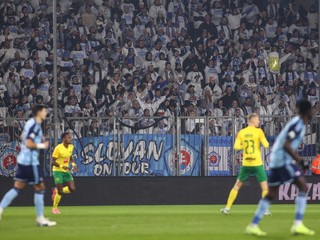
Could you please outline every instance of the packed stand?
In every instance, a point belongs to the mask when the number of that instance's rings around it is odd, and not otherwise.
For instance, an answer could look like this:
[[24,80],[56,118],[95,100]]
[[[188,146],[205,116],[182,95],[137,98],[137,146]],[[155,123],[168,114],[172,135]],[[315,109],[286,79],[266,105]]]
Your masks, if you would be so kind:
[[[277,134],[290,115],[295,113],[295,101],[305,97],[311,101],[316,114],[320,114],[319,93],[320,78],[317,73],[319,69],[318,14],[314,5],[307,10],[291,1],[288,6],[281,6],[274,0],[265,1],[241,0],[218,1],[186,0],[143,0],[137,1],[121,0],[89,0],[76,2],[59,1],[57,19],[58,93],[59,117],[63,123],[59,130],[77,130],[78,137],[95,136],[121,133],[171,133],[177,129],[173,127],[175,116],[185,116],[181,123],[181,133],[204,133],[204,123],[198,116],[209,116],[208,127],[210,135],[230,135],[245,125],[245,116],[256,111],[263,117],[261,125],[268,135]],[[53,116],[53,29],[51,1],[25,0],[3,0],[0,5],[0,24],[3,28],[0,37],[0,77],[0,117],[28,117],[33,103],[45,103]],[[24,125],[23,119],[8,123],[2,120],[1,125],[10,128],[11,138],[16,138]],[[89,117],[96,120],[62,120],[66,117]],[[104,116],[107,120],[101,121]]]

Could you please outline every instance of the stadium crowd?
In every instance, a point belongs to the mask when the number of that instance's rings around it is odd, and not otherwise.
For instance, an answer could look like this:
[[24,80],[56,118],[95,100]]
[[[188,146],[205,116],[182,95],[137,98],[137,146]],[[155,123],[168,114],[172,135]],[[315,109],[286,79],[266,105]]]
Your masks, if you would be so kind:
[[[191,133],[204,131],[201,121],[194,120],[195,116],[211,116],[208,127],[210,134],[225,135],[231,134],[234,125],[232,120],[236,118],[236,126],[239,130],[245,123],[245,116],[255,111],[263,117],[261,125],[268,135],[273,135],[279,132],[289,116],[295,113],[295,101],[304,97],[311,101],[316,114],[320,114],[319,93],[319,79],[318,14],[315,6],[306,9],[292,1],[282,8],[275,0],[262,1],[246,0],[226,0],[222,1],[184,0],[88,0],[84,1],[59,1],[57,9],[58,69],[57,69],[59,117],[109,117],[110,121],[93,120],[89,122],[71,120],[64,128],[80,128],[79,136],[97,136],[114,132],[113,117],[121,118],[122,132],[165,133],[172,131],[173,116],[187,116],[182,123],[183,131]],[[3,0],[0,4],[0,54],[0,117],[28,117],[33,104],[42,103],[47,105],[52,114],[53,108],[53,46],[52,7],[49,0]],[[281,65],[280,71],[273,71],[269,63],[270,55],[278,53]],[[2,125],[11,125],[17,134],[23,128],[24,120],[11,122],[0,121]],[[152,118],[156,116],[169,118]]]

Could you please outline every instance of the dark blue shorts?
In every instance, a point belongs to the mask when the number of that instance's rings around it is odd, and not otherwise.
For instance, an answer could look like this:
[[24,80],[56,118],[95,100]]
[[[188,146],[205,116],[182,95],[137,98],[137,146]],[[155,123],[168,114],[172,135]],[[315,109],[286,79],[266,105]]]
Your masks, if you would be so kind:
[[289,164],[282,167],[270,169],[268,181],[268,185],[272,187],[273,186],[279,186],[285,183],[291,183],[295,181],[295,180],[303,175],[299,168],[296,164]]
[[14,180],[28,183],[31,185],[33,185],[38,184],[43,182],[43,177],[40,169],[40,165],[27,165],[29,166],[18,164],[17,171],[15,175]]

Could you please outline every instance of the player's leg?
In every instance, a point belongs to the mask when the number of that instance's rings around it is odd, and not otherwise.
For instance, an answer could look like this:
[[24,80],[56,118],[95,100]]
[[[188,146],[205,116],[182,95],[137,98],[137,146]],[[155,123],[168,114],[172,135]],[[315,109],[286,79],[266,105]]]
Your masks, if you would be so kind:
[[250,175],[250,169],[251,168],[242,166],[240,169],[240,171],[237,180],[235,184],[231,190],[229,194],[227,202],[226,207],[220,210],[221,212],[225,214],[229,214],[229,212],[234,202],[237,197],[238,193],[240,189],[243,185],[243,182],[247,180]]
[[246,229],[246,233],[253,235],[261,236],[265,236],[267,234],[261,230],[258,225],[265,213],[269,208],[272,202],[275,198],[277,195],[279,190],[279,186],[269,186],[268,192],[266,196],[264,198],[260,199],[257,209],[251,222],[247,227]]
[[[262,199],[265,198],[268,192],[267,175],[265,170],[263,166],[262,165],[260,166],[255,167],[255,176],[260,185],[262,192]],[[271,214],[271,213],[268,208],[265,213],[266,216],[270,216]]]
[[[289,181],[290,177],[290,176],[286,174],[286,170],[283,166],[283,168],[279,168],[271,169],[270,171],[268,192],[266,196],[264,198],[260,199],[257,209],[251,222],[247,227],[246,229],[246,233],[253,235],[261,236],[265,236],[267,234],[261,230],[258,225],[262,218],[265,212],[269,207],[271,203],[276,196],[277,196],[279,187],[282,183],[284,179]],[[287,175],[283,179],[283,174]]]
[[63,188],[63,192],[64,194],[68,194],[74,192],[75,190],[75,185],[73,177],[70,172],[65,172],[64,175],[64,182],[65,182],[67,186]]
[[264,214],[267,209],[268,209],[272,202],[276,197],[278,193],[279,187],[280,186],[270,186],[267,194],[264,198],[260,199],[257,210],[256,211],[253,219],[251,223],[251,225],[258,225]]
[[243,182],[238,179],[237,180],[235,184],[231,190],[228,197],[227,203],[225,209],[229,211],[231,208],[234,202],[237,197],[239,191],[243,185]]
[[316,233],[312,230],[311,230],[304,226],[303,222],[303,218],[306,207],[307,201],[307,190],[308,190],[306,181],[304,177],[301,176],[295,180],[294,184],[298,187],[299,191],[298,195],[295,200],[296,209],[294,210],[296,211],[294,223],[290,231],[294,234],[309,235],[313,235]]
[[[260,182],[260,186],[262,191],[262,199],[265,198],[268,192],[268,186],[267,181],[262,181],[264,182]],[[264,214],[266,216],[270,216],[272,215],[269,209],[267,209]]]
[[[58,208],[59,203],[60,203],[62,196],[62,194],[70,194],[70,193],[75,191],[75,186],[74,181],[72,175],[68,172],[56,172],[55,175],[55,182],[57,187],[58,188],[54,189],[53,196],[53,206],[52,213],[57,214],[61,213],[60,212],[60,210]],[[67,186],[62,185],[65,183]]]
[[74,181],[69,181],[71,182],[67,182],[67,186],[70,194],[71,193],[75,192],[75,190],[76,190]]
[[52,195],[52,199],[53,203],[52,212],[54,214],[60,214],[60,209],[59,211],[58,206],[61,200],[63,191],[63,186],[65,186],[61,183],[62,184],[56,184],[56,186],[53,190]]
[[34,185],[34,192],[35,190],[34,197],[34,203],[36,210],[36,217],[37,225],[41,227],[44,226],[49,226],[47,227],[55,226],[57,222],[50,221],[44,217],[44,196],[45,186],[43,182],[43,179],[40,168],[40,164],[36,166],[32,166],[33,172],[32,176],[31,174],[30,176],[29,183]]
[[17,197],[22,190],[26,187],[28,179],[29,172],[31,171],[31,166],[25,166],[18,164],[17,171],[14,178],[15,182],[14,183],[14,187],[7,192],[4,196],[0,203],[0,219],[5,208],[9,206],[13,200]]
[[9,206],[12,202],[20,193],[25,187],[26,186],[26,182],[16,181],[15,180],[14,187],[9,190],[4,196],[0,203],[0,219],[1,221],[2,214],[5,208]]
[[61,200],[63,192],[63,186],[64,188],[63,181],[63,172],[57,171],[55,171],[53,172],[54,182],[56,186],[53,190],[52,195],[52,199],[53,203],[52,212],[54,214],[59,214],[60,212],[58,208],[58,206]]
[[260,185],[262,193],[261,194],[262,198],[266,197],[266,196],[268,192],[268,186],[267,181],[262,181],[264,182],[260,182]]
[[34,204],[36,209],[36,213],[37,219],[42,217],[43,219],[44,215],[44,195],[45,187],[43,182],[42,182],[35,185],[34,186],[34,192],[35,190],[34,197]]

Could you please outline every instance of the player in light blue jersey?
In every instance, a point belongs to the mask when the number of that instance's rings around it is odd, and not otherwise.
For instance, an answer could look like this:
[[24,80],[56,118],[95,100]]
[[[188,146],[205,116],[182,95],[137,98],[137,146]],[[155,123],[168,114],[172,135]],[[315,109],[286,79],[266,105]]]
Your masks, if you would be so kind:
[[298,146],[302,141],[305,134],[305,126],[312,118],[312,110],[311,103],[307,100],[301,100],[297,102],[297,107],[298,115],[288,122],[277,138],[273,146],[270,158],[270,173],[268,183],[269,188],[268,193],[265,198],[261,199],[253,219],[246,229],[246,233],[259,236],[264,236],[267,234],[261,230],[258,225],[263,216],[265,211],[269,208],[270,204],[274,200],[278,193],[280,185],[287,183],[293,183],[298,187],[299,191],[298,195],[295,200],[296,208],[295,220],[291,229],[291,233],[297,235],[304,235],[311,236],[315,234],[315,232],[305,227],[302,221],[306,206],[307,200],[307,186],[306,181],[301,170],[307,170],[309,167],[309,162],[304,160],[297,154]]
[[51,221],[44,217],[44,191],[45,189],[39,163],[39,149],[47,149],[49,145],[48,141],[43,142],[43,135],[41,127],[41,123],[46,119],[47,113],[46,107],[43,105],[35,105],[32,110],[33,116],[25,125],[21,137],[22,142],[21,145],[21,151],[18,156],[17,160],[18,166],[14,181],[14,187],[7,192],[0,203],[0,219],[5,208],[9,206],[11,203],[28,184],[33,185],[35,190],[34,201],[37,216],[36,221],[38,226],[55,226],[56,222]]

